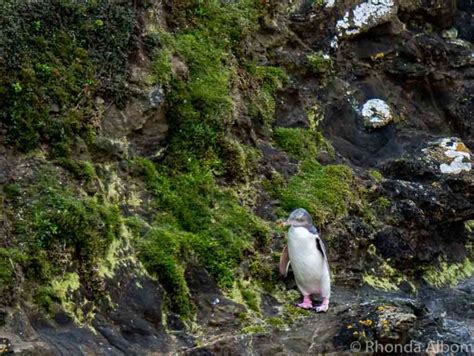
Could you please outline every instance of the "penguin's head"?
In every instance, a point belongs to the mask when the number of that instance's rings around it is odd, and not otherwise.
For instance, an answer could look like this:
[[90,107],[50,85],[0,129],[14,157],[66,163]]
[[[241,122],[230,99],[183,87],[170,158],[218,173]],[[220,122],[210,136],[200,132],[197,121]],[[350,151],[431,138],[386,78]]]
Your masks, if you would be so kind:
[[299,227],[303,226],[304,227],[312,226],[313,222],[311,217],[309,213],[304,209],[303,208],[299,208],[299,209],[294,210],[289,216],[284,225],[288,226]]

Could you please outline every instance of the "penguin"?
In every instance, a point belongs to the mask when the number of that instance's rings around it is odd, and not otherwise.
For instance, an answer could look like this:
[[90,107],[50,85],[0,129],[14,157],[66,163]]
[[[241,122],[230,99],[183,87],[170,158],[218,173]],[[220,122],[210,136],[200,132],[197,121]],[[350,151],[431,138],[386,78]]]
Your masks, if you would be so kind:
[[327,312],[329,305],[329,300],[331,292],[329,262],[324,244],[317,230],[314,226],[311,216],[305,209],[300,208],[293,211],[285,222],[280,223],[284,226],[290,226],[288,233],[288,244],[284,248],[280,258],[279,269],[281,274],[286,277],[290,263],[293,271],[298,288],[303,295],[303,302],[296,305],[307,310],[313,308],[311,297],[312,294],[320,294],[322,298],[322,304],[314,309],[318,312]]

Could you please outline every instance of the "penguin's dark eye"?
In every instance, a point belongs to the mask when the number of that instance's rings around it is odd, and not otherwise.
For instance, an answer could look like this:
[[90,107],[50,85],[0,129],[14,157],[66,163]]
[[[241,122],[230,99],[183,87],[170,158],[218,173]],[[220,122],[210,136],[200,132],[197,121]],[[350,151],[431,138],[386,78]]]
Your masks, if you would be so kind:
[[305,219],[302,217],[297,217],[296,220],[298,221],[302,221]]

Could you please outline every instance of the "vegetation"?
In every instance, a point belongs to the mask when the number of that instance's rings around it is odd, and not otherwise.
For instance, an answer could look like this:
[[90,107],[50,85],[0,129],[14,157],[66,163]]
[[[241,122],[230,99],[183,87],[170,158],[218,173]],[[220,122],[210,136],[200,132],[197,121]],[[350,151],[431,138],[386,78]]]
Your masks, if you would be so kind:
[[472,261],[466,258],[462,263],[449,264],[445,261],[440,261],[439,267],[429,266],[425,269],[423,279],[429,284],[436,287],[455,286],[458,282],[462,280],[471,277],[474,273],[474,267]]
[[19,213],[14,231],[20,240],[18,243],[22,246],[22,254],[18,256],[14,250],[8,250],[11,259],[12,253],[25,269],[26,276],[39,285],[47,285],[57,277],[63,275],[72,267],[81,271],[79,277],[84,286],[93,291],[98,292],[96,269],[100,259],[104,257],[111,243],[120,233],[121,215],[116,207],[89,197],[81,197],[71,186],[61,184],[55,172],[47,171],[43,176],[38,176],[35,184],[29,186],[24,195],[15,199],[13,203]]
[[169,291],[173,291],[173,309],[187,316],[191,309],[188,303],[186,282],[184,278],[184,269],[188,260],[193,257],[215,277],[221,287],[231,288],[234,280],[234,271],[246,249],[251,249],[252,242],[265,241],[268,233],[266,224],[255,216],[246,208],[241,206],[233,195],[218,187],[211,173],[201,168],[196,161],[189,172],[182,172],[174,175],[165,168],[160,171],[147,159],[138,159],[133,162],[137,175],[144,177],[148,188],[154,197],[153,210],[159,212],[153,217],[152,226],[156,226],[138,242],[141,257],[149,271],[155,273]]
[[331,72],[333,69],[334,64],[330,56],[321,52],[317,52],[319,53],[314,53],[307,56],[308,66],[308,70],[313,74],[320,75]]
[[41,143],[45,142],[50,144],[55,155],[68,156],[73,139],[77,135],[82,136],[89,141],[93,139],[94,132],[92,96],[99,94],[123,104],[128,94],[125,86],[126,75],[127,53],[134,46],[130,45],[135,16],[131,7],[124,4],[113,4],[106,1],[95,1],[84,3],[71,1],[29,2],[15,1],[0,4],[0,51],[4,60],[0,64],[0,105],[3,109],[0,119],[8,128],[8,142],[24,152],[36,148]]
[[316,131],[299,128],[289,128],[277,127],[274,132],[274,138],[277,145],[286,152],[295,158],[303,160],[306,159],[311,160],[315,160],[320,147],[324,141],[320,133],[316,132]]
[[[244,0],[229,3],[203,2],[197,5],[187,1],[172,7],[172,19],[180,23],[187,18],[187,24],[174,35],[162,34],[163,47],[157,51],[154,67],[155,80],[168,87],[169,116],[171,125],[170,143],[167,155],[167,164],[176,168],[183,168],[191,157],[199,159],[203,167],[210,170],[215,174],[227,174],[227,177],[235,177],[234,173],[242,170],[247,171],[246,166],[254,160],[251,150],[232,139],[229,130],[233,123],[237,108],[231,93],[238,85],[238,80],[245,89],[252,89],[249,115],[256,120],[268,131],[274,108],[273,92],[283,85],[286,76],[281,69],[256,65],[243,56],[243,40],[258,27],[258,19],[265,9],[260,1]],[[180,58],[186,63],[189,73],[186,81],[174,75],[171,62],[173,57]],[[248,78],[243,82],[240,77]],[[243,178],[237,175],[238,180]]]
[[352,171],[348,166],[340,165],[334,165],[322,166],[317,161],[306,160],[301,163],[299,173],[291,178],[286,185],[280,186],[275,189],[276,196],[279,197],[282,208],[288,211],[300,207],[305,208],[313,217],[318,226],[325,224],[332,220],[343,216],[348,213],[349,209],[355,205],[359,197],[357,192],[353,190],[354,178]]

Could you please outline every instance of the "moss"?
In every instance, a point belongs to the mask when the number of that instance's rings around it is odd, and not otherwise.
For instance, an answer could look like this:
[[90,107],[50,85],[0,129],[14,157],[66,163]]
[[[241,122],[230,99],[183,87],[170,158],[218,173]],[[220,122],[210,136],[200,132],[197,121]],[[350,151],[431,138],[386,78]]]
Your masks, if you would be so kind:
[[378,170],[372,169],[368,171],[370,175],[376,182],[380,182],[384,180],[384,178],[382,174],[381,174]]
[[465,225],[466,230],[469,232],[473,232],[474,230],[474,220],[467,220],[464,225]]
[[8,184],[3,186],[3,191],[7,199],[13,199],[17,197],[21,194],[21,189],[20,185],[12,183],[13,184]]
[[257,325],[253,325],[247,326],[241,329],[241,333],[244,334],[262,334],[267,332],[267,331],[264,325],[260,324],[255,324]]
[[287,325],[281,317],[271,317],[267,319],[266,318],[266,323],[274,328],[278,330],[281,330]]
[[169,48],[164,48],[159,51],[155,57],[152,68],[154,75],[154,81],[159,83],[165,86],[169,85],[173,78],[172,65],[172,52]]
[[72,173],[76,178],[89,182],[96,178],[97,176],[94,165],[90,161],[76,160],[69,158],[61,158],[56,162],[61,166]]
[[274,138],[277,146],[295,158],[300,159],[315,159],[316,156],[319,150],[319,146],[322,142],[322,138],[320,134],[314,131],[300,128],[287,128],[279,127],[274,130]]
[[[114,4],[104,1],[83,3],[66,1],[42,3],[11,2],[0,7],[0,47],[3,51],[0,69],[0,104],[3,109],[1,118],[7,129],[8,142],[24,152],[38,147],[40,143],[49,143],[53,154],[57,156],[68,156],[71,152],[70,147],[75,136],[81,136],[88,139],[94,136],[94,125],[90,119],[93,115],[94,108],[92,102],[93,94],[105,96],[123,104],[127,95],[125,81],[127,74],[126,67],[131,37],[135,16],[132,8],[124,4]],[[54,16],[59,16],[62,21],[56,21]]]
[[376,289],[384,290],[385,291],[398,290],[398,286],[388,277],[383,277],[367,274],[363,274],[363,282]]
[[61,303],[57,296],[52,289],[51,286],[40,286],[34,291],[33,300],[35,304],[39,306],[43,310],[50,315],[52,315],[54,309],[53,307],[55,303]]
[[334,165],[322,166],[316,162],[306,160],[301,164],[299,173],[290,179],[287,185],[276,189],[276,194],[280,201],[281,206],[287,211],[297,208],[305,208],[315,219],[316,224],[321,225],[326,223],[331,220],[341,217],[348,213],[349,209],[354,206],[359,198],[357,191],[354,190],[354,178],[352,170],[348,166],[340,165]]
[[332,71],[334,65],[332,60],[330,56],[321,52],[317,52],[309,55],[307,57],[308,64],[308,68],[309,72],[313,74],[320,75],[328,73]]
[[391,201],[385,197],[380,197],[374,202],[375,208],[375,210],[380,214],[384,213],[391,205]]
[[292,324],[301,319],[305,317],[308,317],[312,313],[308,310],[307,310],[291,305],[288,304],[284,306],[283,315],[284,318],[288,324]]
[[242,288],[241,291],[242,297],[246,304],[250,309],[254,311],[259,312],[259,301],[257,297],[257,294],[253,291],[248,289]]
[[96,198],[82,197],[78,196],[76,191],[70,186],[62,183],[57,175],[51,171],[47,171],[42,175],[38,175],[32,186],[25,188],[25,197],[17,203],[16,208],[20,213],[15,224],[15,232],[29,258],[25,268],[26,275],[37,283],[48,283],[54,275],[62,274],[70,263],[77,263],[78,268],[81,272],[82,281],[87,288],[94,292],[98,292],[97,285],[97,269],[100,259],[105,256],[112,241],[120,235],[121,217],[117,207],[99,202]]
[[157,275],[160,282],[166,290],[172,292],[172,299],[170,300],[171,308],[185,318],[190,318],[192,311],[192,307],[189,298],[189,292],[186,281],[184,277],[184,268],[180,260],[180,254],[184,252],[182,250],[186,237],[183,233],[179,234],[179,230],[171,227],[167,229],[161,228],[162,229],[155,228],[150,231],[138,245],[139,256],[146,269]]
[[438,267],[431,266],[427,267],[424,271],[423,278],[427,283],[435,287],[454,286],[464,279],[471,277],[474,273],[474,267],[473,262],[466,258],[462,263],[449,264],[445,261],[441,261]]
[[224,137],[219,140],[221,151],[221,156],[223,163],[224,174],[229,180],[237,182],[246,182],[256,169],[260,156],[259,152],[251,147],[240,143],[234,139]]
[[78,274],[74,273],[67,273],[63,278],[54,279],[51,283],[52,290],[55,294],[62,302],[66,302],[68,298],[68,294],[69,294],[75,291],[80,288],[79,278]]
[[261,127],[261,132],[265,135],[269,135],[271,131],[271,127],[274,117],[275,105],[275,93],[285,85],[288,81],[288,76],[282,69],[270,66],[261,66],[250,63],[247,67],[247,84],[241,89],[248,93],[247,98],[248,102],[247,106],[249,115],[254,123]]
[[0,291],[12,286],[15,279],[15,275],[17,272],[18,265],[24,264],[27,260],[27,255],[23,252],[15,248],[0,248]]

